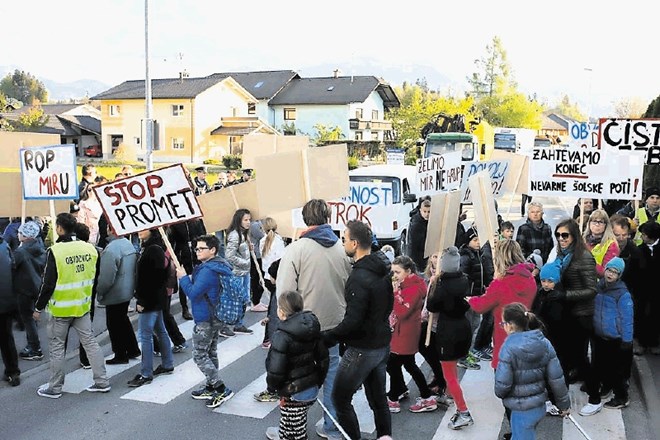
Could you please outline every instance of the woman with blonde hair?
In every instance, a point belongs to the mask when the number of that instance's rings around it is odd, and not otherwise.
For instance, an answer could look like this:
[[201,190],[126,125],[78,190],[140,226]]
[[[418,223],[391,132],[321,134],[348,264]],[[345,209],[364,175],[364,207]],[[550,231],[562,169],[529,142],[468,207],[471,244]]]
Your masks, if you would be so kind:
[[602,209],[595,209],[589,216],[588,222],[583,234],[587,249],[592,253],[596,262],[596,272],[599,279],[603,278],[606,265],[613,258],[618,256],[620,251],[616,237],[613,232],[609,217],[606,211]]
[[261,321],[265,325],[264,338],[262,342],[262,348],[266,349],[270,348],[270,339],[277,328],[278,321],[277,316],[277,298],[275,286],[275,279],[270,275],[269,270],[275,262],[279,261],[283,255],[285,250],[285,244],[283,239],[277,232],[277,223],[272,217],[266,217],[261,222],[265,235],[261,239],[259,243],[262,259],[262,267],[264,274],[265,287],[269,291],[270,295],[269,303],[267,307],[267,318]]

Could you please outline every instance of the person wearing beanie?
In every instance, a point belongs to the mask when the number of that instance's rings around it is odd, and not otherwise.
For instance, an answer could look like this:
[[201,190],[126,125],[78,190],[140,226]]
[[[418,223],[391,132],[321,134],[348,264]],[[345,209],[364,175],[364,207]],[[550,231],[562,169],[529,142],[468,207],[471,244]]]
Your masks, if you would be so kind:
[[[592,401],[591,396],[588,403],[580,410],[580,415],[587,416],[596,414],[604,407],[612,409],[620,409],[629,405],[628,382],[630,375],[632,360],[633,320],[633,304],[632,297],[621,277],[625,266],[624,260],[619,257],[614,257],[607,263],[604,276],[598,283],[596,296],[594,302],[594,316],[593,320],[595,336],[592,340],[592,355],[593,369],[600,388],[600,392],[597,401]],[[613,391],[613,398],[603,403],[600,396],[610,396]]]
[[454,399],[457,409],[456,413],[452,416],[448,425],[450,429],[456,430],[473,424],[474,422],[466,404],[458,378],[458,372],[457,361],[468,355],[472,340],[472,333],[469,321],[466,316],[469,307],[464,297],[469,288],[469,281],[466,275],[460,271],[460,256],[458,250],[454,245],[444,250],[440,259],[440,272],[438,281],[427,299],[427,308],[430,313],[437,313],[436,345],[444,377],[447,383],[447,391]]
[[46,251],[43,242],[40,238],[40,227],[36,222],[27,221],[18,228],[18,237],[20,245],[14,252],[14,267],[13,271],[14,289],[17,299],[18,311],[25,326],[27,345],[19,354],[22,359],[29,360],[39,360],[43,358],[36,321],[33,316],[35,304],[41,283],[41,278],[46,262]]

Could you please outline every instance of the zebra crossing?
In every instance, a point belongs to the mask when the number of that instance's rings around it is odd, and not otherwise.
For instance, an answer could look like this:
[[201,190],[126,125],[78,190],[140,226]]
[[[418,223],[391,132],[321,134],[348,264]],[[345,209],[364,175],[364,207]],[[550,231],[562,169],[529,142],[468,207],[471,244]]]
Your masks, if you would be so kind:
[[[415,437],[437,440],[456,440],[470,438],[489,440],[501,439],[500,432],[507,432],[503,405],[493,392],[494,375],[488,363],[481,362],[481,370],[465,370],[461,383],[466,401],[475,421],[474,425],[458,431],[450,430],[447,425],[455,410],[453,406],[443,412],[442,407],[434,412],[415,414],[406,411],[408,405],[414,401],[417,390],[409,375],[403,372],[411,392],[411,398],[402,407],[402,412],[392,416],[395,439],[401,427],[412,426],[423,427],[427,436]],[[262,364],[267,352],[260,348],[263,335],[263,328],[258,321],[250,327],[254,333],[220,340],[218,346],[220,369],[235,366],[246,373],[256,371],[255,378],[243,377],[249,381],[237,390],[229,383],[235,393],[234,397],[211,412],[218,417],[235,417],[246,422],[262,420],[277,412],[278,402],[256,402],[252,396],[265,389],[266,375],[262,368],[255,368],[254,361],[247,359],[254,350]],[[107,398],[161,405],[176,405],[181,403],[172,401],[181,396],[188,396],[190,391],[204,383],[204,375],[197,369],[188,351],[188,359],[176,364],[182,357],[176,356],[174,374],[155,377],[152,383],[136,388],[128,388],[123,380],[115,377],[132,369],[139,370],[140,359],[131,360],[128,364],[105,366],[113,388]],[[586,394],[579,391],[579,386],[572,385],[570,391],[572,406],[572,414],[592,439],[626,440],[626,433],[621,410],[603,410],[592,417],[582,417],[576,414],[586,402]],[[580,440],[584,438],[569,420],[547,416],[542,423],[543,434],[538,437],[544,439]],[[362,388],[354,398],[353,402],[363,434],[375,436],[375,423]],[[92,383],[91,371],[80,368],[68,373],[62,392],[72,394],[79,394]],[[194,324],[191,320],[180,324],[179,328],[186,339],[190,341]],[[317,409],[315,419],[310,415],[310,438],[314,438],[313,424],[321,414]],[[417,361],[421,366],[423,359],[418,353]],[[190,398],[190,405],[198,405]],[[263,438],[259,433],[255,438]]]

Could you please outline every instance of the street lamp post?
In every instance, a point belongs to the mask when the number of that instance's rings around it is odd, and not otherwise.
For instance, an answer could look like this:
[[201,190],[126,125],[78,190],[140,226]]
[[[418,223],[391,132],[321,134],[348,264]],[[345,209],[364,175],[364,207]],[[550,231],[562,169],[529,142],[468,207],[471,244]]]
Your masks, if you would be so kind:
[[152,98],[151,83],[149,69],[149,49],[148,26],[148,6],[149,0],[145,0],[145,118],[144,123],[145,127],[146,163],[147,171],[151,171],[153,168],[153,160],[152,156],[153,152],[153,131],[152,108]]
[[592,104],[592,85],[593,69],[585,66],[584,71],[588,72],[589,76],[588,87],[588,118],[587,122],[589,123],[591,122]]

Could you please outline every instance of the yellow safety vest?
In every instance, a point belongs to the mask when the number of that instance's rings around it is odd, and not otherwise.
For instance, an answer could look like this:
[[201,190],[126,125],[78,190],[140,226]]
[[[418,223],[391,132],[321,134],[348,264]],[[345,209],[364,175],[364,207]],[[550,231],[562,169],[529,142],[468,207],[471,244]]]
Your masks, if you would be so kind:
[[93,286],[96,274],[96,264],[98,257],[98,252],[94,246],[86,242],[73,240],[75,241],[57,243],[50,247],[56,264],[58,278],[53,294],[49,302],[49,312],[56,317],[81,317],[90,311]]
[[602,265],[605,256],[609,248],[614,241],[613,239],[608,239],[607,241],[599,243],[591,250],[591,252],[595,260],[598,265]]
[[[645,207],[638,208],[635,216],[639,221],[636,233],[634,239],[635,244],[638,245],[642,243],[641,233],[639,231],[639,226],[645,223],[649,220]],[[658,215],[655,222],[660,223],[660,215]]]

